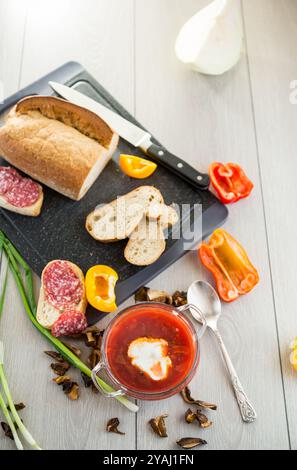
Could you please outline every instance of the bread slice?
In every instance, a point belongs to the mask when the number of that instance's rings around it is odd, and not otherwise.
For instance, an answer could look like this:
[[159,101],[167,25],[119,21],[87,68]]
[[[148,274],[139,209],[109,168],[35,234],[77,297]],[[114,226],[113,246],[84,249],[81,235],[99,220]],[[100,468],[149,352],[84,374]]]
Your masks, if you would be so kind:
[[2,196],[0,196],[0,207],[15,213],[26,216],[36,217],[40,215],[44,197],[42,187],[40,186],[41,189],[39,198],[33,205],[25,207],[18,207],[11,204],[7,202],[5,198]]
[[179,216],[177,212],[172,206],[168,206],[164,204],[156,204],[152,206],[151,206],[147,214],[148,219],[153,220],[159,220],[160,224],[161,225],[163,229],[174,226],[178,221],[179,220]]
[[125,239],[129,237],[139,224],[145,214],[149,211],[151,206],[155,204],[159,204],[163,203],[163,197],[159,190],[151,186],[142,186],[104,206],[97,209],[88,216],[86,222],[86,228],[92,237],[99,241],[107,243]]
[[[63,312],[63,310],[56,308],[49,303],[46,298],[46,294],[43,285],[44,274],[47,269],[51,264],[56,262],[58,260],[54,260],[47,264],[43,271],[41,279],[41,284],[40,293],[37,310],[37,320],[43,327],[50,330]],[[83,291],[80,303],[71,308],[71,310],[76,310],[85,314],[87,303],[85,291],[84,276],[82,272],[78,266],[68,261],[66,261],[81,281],[83,287]]]
[[0,129],[0,154],[14,166],[38,181],[74,200],[80,200],[90,188],[111,158],[118,144],[119,136],[100,118],[95,114],[85,109],[55,97],[47,97],[35,96],[23,99],[15,106],[7,116],[5,125]]
[[159,222],[150,220],[145,215],[139,225],[131,235],[128,243],[125,249],[124,255],[127,261],[132,264],[138,266],[147,266],[152,264],[157,261],[166,249],[166,244],[163,230]]

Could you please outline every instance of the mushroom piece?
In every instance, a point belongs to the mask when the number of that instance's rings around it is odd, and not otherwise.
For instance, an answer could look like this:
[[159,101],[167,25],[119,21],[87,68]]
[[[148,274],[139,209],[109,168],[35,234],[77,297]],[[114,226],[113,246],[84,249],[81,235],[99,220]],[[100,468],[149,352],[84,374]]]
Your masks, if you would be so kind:
[[185,414],[185,421],[189,424],[193,423],[197,418],[197,416],[195,412],[194,412],[190,409],[188,409]]
[[101,358],[101,351],[96,349],[93,349],[90,355],[89,354],[88,362],[90,366],[91,370],[92,369],[100,362]]
[[180,307],[188,304],[187,296],[187,292],[181,291],[177,291],[172,295],[173,305],[176,307]]
[[55,374],[60,376],[64,376],[67,371],[69,370],[70,366],[70,364],[66,361],[62,362],[64,363],[53,363],[52,362],[51,367]]
[[181,395],[183,399],[186,403],[199,406],[201,408],[213,410],[217,410],[217,406],[213,404],[205,402],[198,400],[193,399],[191,395],[191,393],[189,387],[186,387],[183,391],[182,389]]
[[150,289],[147,293],[147,295],[148,301],[153,302],[157,302],[172,305],[172,298],[166,291],[162,291],[154,290]]
[[55,351],[44,351],[44,353],[56,361],[60,363],[63,363],[65,360],[63,356],[59,353]]
[[75,382],[65,382],[63,385],[63,390],[64,392],[70,400],[75,401],[79,398],[79,387],[77,383]]
[[197,410],[196,414],[197,420],[198,421],[201,428],[206,429],[212,426],[213,423],[209,420],[207,416],[201,413],[200,410]]
[[165,421],[165,418],[169,417],[167,416],[169,415],[165,414],[152,419],[149,422],[153,430],[156,434],[162,438],[164,438],[168,437],[167,432]]
[[5,422],[1,422],[1,426],[4,432],[5,436],[12,440],[14,440],[14,439],[10,426]]
[[205,445],[208,443],[204,440],[199,438],[184,438],[177,441],[177,445],[178,445],[183,448],[183,449],[188,450],[192,449],[198,446]]
[[62,385],[66,382],[70,382],[71,381],[71,377],[66,375],[62,376],[58,376],[58,377],[53,379],[54,382],[58,385]]
[[119,435],[124,435],[126,434],[118,430],[118,425],[119,427],[120,422],[118,418],[113,418],[109,420],[106,427],[106,431],[112,433],[121,434]]

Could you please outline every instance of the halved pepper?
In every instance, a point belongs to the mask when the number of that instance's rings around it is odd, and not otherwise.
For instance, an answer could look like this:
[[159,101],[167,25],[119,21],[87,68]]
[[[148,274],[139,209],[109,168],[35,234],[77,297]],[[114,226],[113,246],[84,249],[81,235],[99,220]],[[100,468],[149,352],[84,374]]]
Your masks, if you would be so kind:
[[136,156],[126,155],[121,155],[119,161],[120,167],[125,174],[130,177],[138,179],[144,179],[150,176],[154,173],[157,168],[156,164],[150,161]]
[[98,265],[89,269],[86,275],[86,294],[88,302],[96,309],[103,312],[108,313],[113,312],[117,309],[115,291],[115,286],[118,279],[118,275],[115,270],[107,266],[102,265]]
[[212,235],[208,244],[203,242],[199,249],[199,254],[201,261],[205,267],[211,271],[216,282],[218,292],[222,300],[226,302],[232,302],[240,296],[248,293],[259,283],[259,276],[257,271],[250,261],[247,254],[241,245],[228,233],[222,229],[218,229]]
[[249,180],[244,171],[239,165],[232,163],[223,164],[215,162],[209,168],[209,174],[211,182],[218,195],[219,199],[225,204],[233,203],[249,196],[254,187],[253,183]]

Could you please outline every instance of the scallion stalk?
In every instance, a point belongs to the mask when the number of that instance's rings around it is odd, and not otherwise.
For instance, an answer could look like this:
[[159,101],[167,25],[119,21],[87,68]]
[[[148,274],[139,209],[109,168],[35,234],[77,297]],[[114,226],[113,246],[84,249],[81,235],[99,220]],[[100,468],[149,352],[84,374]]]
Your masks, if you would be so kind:
[[[42,450],[38,445],[33,437],[25,426],[20,418],[13,402],[8,384],[5,374],[3,365],[4,363],[4,345],[0,340],[0,382],[4,391],[11,414],[14,419],[15,423],[20,431],[24,438],[31,447],[36,450]],[[13,433],[13,428],[12,431]]]

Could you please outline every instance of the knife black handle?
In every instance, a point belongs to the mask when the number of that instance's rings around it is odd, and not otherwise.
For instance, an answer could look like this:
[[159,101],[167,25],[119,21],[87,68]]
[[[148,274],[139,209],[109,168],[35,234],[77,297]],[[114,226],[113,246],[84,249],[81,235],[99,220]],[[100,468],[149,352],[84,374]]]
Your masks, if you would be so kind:
[[169,152],[162,147],[152,144],[146,151],[147,155],[155,162],[169,169],[175,173],[196,188],[200,190],[208,190],[210,183],[209,175],[201,173],[185,162]]

